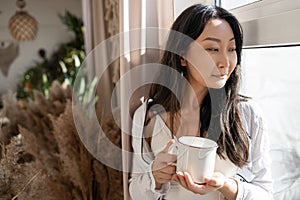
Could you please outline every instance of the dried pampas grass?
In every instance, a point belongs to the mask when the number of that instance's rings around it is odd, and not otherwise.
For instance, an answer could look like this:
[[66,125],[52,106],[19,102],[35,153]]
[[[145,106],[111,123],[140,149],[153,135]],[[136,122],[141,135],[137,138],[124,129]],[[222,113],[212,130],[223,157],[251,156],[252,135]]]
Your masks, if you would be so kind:
[[[56,81],[51,88],[50,96],[47,100],[40,92],[34,92],[34,98],[21,107],[18,103],[14,95],[10,94],[5,97],[2,117],[8,118],[11,128],[6,130],[5,135],[1,133],[1,143],[4,150],[2,158],[0,161],[0,199],[50,199],[76,199],[80,200],[101,199],[123,199],[122,172],[113,169],[103,164],[97,160],[90,154],[82,143],[78,135],[74,122],[72,109],[71,88],[63,88]],[[111,142],[120,147],[121,146],[120,131],[112,116],[106,116],[105,120],[101,120],[104,131]],[[100,138],[96,138],[92,135],[87,135],[93,142],[94,147],[103,150],[105,146]],[[93,125],[83,116],[78,116],[83,123],[85,130],[93,132]],[[116,156],[113,154],[108,154],[108,156]],[[122,160],[117,158],[119,162]]]

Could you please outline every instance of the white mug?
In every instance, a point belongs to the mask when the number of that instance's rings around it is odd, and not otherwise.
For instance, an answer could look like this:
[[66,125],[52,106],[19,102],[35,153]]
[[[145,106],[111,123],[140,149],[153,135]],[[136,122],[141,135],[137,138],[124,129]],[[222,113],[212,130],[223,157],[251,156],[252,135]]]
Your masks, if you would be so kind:
[[190,136],[181,136],[170,148],[169,153],[176,154],[177,156],[177,161],[176,165],[177,167],[177,171],[188,172],[191,176],[194,182],[200,184],[204,183],[204,177],[211,177],[214,171],[216,155],[216,151],[218,146],[216,142],[212,140],[200,137]]

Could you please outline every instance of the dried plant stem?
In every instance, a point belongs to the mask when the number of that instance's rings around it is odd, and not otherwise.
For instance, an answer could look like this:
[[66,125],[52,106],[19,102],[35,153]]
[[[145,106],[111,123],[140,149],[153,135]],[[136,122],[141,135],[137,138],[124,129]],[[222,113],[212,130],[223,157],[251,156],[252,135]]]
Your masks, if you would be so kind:
[[14,196],[11,200],[13,200],[17,199],[20,194],[22,194],[23,191],[24,193],[24,191],[29,184],[41,173],[42,169],[40,169],[26,184],[18,194]]
[[4,143],[0,143],[0,153],[1,151],[0,159],[0,161],[2,157],[3,159],[5,157],[5,153],[6,149],[5,148],[5,144]]

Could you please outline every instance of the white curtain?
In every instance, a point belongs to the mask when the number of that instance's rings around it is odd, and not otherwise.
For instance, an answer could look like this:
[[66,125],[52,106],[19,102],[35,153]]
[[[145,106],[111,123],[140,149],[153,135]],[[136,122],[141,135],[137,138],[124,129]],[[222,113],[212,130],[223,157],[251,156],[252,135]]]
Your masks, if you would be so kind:
[[[149,27],[166,28],[170,28],[171,24],[173,21],[173,0],[131,0],[125,1],[126,0],[120,2],[120,31],[125,33],[121,39],[121,53],[122,55],[122,50],[129,53],[121,56],[120,69],[121,77],[132,70],[135,67],[150,63],[159,63],[159,49],[147,49],[147,46],[155,46],[159,47],[164,39],[159,32],[151,32],[151,34],[146,34],[149,32],[144,30]],[[128,180],[131,167],[131,156],[130,152],[132,151],[130,141],[131,119],[134,111],[140,104],[140,97],[141,97],[147,94],[147,86],[139,88],[136,92],[130,78],[125,84],[121,84],[121,91],[120,100],[121,104],[122,138],[123,160],[123,167],[124,199],[130,199],[128,192]],[[139,79],[143,79],[148,75],[140,71],[137,75]],[[134,78],[136,79],[136,73]]]
[[[100,115],[101,113],[100,119],[106,115],[111,112],[111,96],[114,84],[119,78],[119,63],[120,62],[116,61],[110,64],[110,66],[103,66],[103,63],[108,63],[111,59],[110,55],[111,51],[116,51],[116,45],[112,50],[108,52],[105,45],[101,45],[106,39],[115,34],[119,33],[119,22],[118,15],[119,17],[118,6],[118,0],[82,0],[83,12],[83,18],[85,30],[85,38],[86,58],[87,75],[90,83],[95,77],[100,79],[97,88],[97,95],[99,96],[99,100],[97,105],[97,109],[101,109]],[[106,68],[103,74],[100,73]],[[96,77],[100,75],[101,74],[101,77]],[[101,55],[98,54],[101,52]]]

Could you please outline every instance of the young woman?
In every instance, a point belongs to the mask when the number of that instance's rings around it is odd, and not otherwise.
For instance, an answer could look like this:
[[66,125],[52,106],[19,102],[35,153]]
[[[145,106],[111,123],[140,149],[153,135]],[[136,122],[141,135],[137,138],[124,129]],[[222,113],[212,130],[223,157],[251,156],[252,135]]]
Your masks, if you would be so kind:
[[[219,7],[206,6],[198,4],[188,8],[177,18],[172,27],[167,43],[167,50],[163,53],[161,64],[168,66],[174,71],[178,72],[179,76],[174,76],[166,70],[160,71],[159,80],[165,84],[152,84],[148,100],[140,107],[136,111],[134,115],[132,132],[133,136],[132,143],[135,154],[133,158],[133,168],[129,188],[132,199],[205,199],[272,199],[272,183],[270,174],[268,154],[268,139],[261,116],[250,99],[238,94],[241,69],[241,55],[243,39],[241,26],[235,17],[227,11]],[[176,166],[172,163],[176,161],[176,156],[169,153],[169,148],[174,143],[174,139],[184,135],[189,135],[212,138],[216,140],[218,145],[215,167],[215,171],[212,177],[205,178],[205,184],[194,183],[188,172],[176,172]],[[181,37],[179,33],[187,37]],[[147,138],[143,141],[141,137]],[[189,83],[188,87],[185,80]]]

